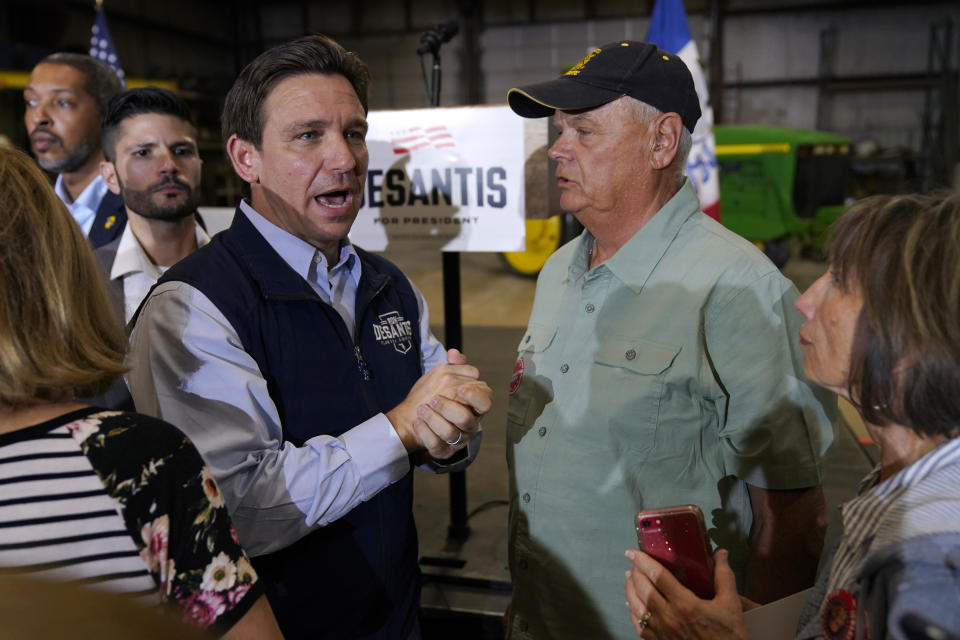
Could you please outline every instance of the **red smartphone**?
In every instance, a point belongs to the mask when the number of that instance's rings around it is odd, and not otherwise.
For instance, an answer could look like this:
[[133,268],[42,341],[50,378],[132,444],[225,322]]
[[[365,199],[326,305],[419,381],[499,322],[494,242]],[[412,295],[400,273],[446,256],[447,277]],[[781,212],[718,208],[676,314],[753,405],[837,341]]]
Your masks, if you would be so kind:
[[701,598],[712,599],[715,595],[713,575],[713,560],[702,511],[694,504],[642,511],[635,517],[639,548],[669,569],[680,582]]

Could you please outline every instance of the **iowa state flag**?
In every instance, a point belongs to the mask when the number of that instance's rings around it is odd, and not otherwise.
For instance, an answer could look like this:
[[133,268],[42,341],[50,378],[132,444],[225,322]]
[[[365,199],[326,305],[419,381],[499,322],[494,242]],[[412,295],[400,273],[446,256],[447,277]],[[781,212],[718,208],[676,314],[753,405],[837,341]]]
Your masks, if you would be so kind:
[[693,141],[685,172],[690,179],[698,195],[702,209],[706,214],[719,221],[720,217],[719,179],[716,159],[712,108],[709,103],[708,90],[696,46],[690,32],[682,0],[656,0],[646,40],[681,58],[691,71],[701,107],[702,115],[696,125],[692,135]]

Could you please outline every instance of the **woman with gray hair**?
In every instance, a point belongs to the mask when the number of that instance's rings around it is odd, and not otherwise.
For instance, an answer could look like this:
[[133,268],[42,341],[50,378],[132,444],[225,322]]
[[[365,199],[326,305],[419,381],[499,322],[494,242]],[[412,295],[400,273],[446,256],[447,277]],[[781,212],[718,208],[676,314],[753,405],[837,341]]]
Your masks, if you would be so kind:
[[[798,625],[797,639],[944,638],[960,632],[960,443],[960,229],[960,195],[947,193],[932,195],[875,196],[860,201],[837,221],[827,241],[829,268],[794,304],[806,319],[798,336],[804,352],[804,371],[808,379],[849,399],[857,408],[880,452],[880,463],[864,480],[857,496],[842,506],[844,532],[833,550],[832,561],[824,563]],[[652,557],[632,549],[626,553],[633,566],[627,575],[626,590],[631,618],[640,637],[660,639],[748,639],[740,598],[723,549],[715,554],[716,598],[701,601]],[[916,627],[931,629],[914,636]]]

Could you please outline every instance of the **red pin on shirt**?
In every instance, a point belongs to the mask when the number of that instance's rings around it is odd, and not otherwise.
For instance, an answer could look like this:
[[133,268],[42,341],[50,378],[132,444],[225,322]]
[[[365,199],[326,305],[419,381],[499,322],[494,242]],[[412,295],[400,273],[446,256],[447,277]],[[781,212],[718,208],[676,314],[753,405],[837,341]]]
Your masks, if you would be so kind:
[[517,391],[522,381],[524,373],[524,361],[522,356],[517,359],[510,382],[509,391],[509,395],[514,395]]

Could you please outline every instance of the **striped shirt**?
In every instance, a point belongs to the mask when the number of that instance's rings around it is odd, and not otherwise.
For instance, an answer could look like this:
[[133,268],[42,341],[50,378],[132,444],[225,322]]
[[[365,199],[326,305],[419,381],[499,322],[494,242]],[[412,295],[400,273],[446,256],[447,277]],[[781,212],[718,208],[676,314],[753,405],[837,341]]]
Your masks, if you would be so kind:
[[107,493],[91,464],[65,425],[48,430],[44,424],[0,436],[0,572],[37,578],[76,581],[107,591],[147,596],[149,602],[158,603],[157,587],[132,540],[118,511],[118,505]]
[[875,551],[920,535],[960,532],[960,503],[957,499],[957,489],[960,485],[960,438],[952,438],[881,483],[879,465],[864,479],[858,496],[842,506],[844,536],[834,557],[826,593],[831,593],[853,582],[870,554]]

